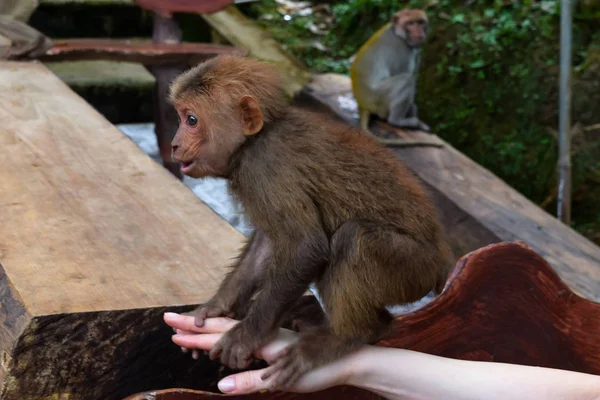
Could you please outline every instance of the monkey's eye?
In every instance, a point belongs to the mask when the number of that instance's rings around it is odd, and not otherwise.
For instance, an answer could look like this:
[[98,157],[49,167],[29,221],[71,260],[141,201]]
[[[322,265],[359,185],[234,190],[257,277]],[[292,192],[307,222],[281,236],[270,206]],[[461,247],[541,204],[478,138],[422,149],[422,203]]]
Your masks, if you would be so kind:
[[187,124],[192,127],[196,125],[198,121],[196,117],[193,115],[188,115],[186,121]]

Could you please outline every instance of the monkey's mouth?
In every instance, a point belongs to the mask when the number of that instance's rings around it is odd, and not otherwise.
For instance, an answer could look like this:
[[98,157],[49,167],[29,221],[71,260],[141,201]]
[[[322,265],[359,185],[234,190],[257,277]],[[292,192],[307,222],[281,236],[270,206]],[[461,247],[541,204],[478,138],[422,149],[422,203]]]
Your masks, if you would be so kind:
[[181,164],[181,171],[184,173],[188,171],[193,167],[194,163],[193,159],[192,161],[183,161],[179,164]]

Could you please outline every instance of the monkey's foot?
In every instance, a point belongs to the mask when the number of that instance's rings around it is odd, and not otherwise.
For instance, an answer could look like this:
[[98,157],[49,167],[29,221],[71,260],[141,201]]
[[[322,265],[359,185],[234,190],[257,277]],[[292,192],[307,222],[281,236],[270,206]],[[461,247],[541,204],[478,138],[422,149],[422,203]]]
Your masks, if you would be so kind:
[[285,348],[269,361],[270,365],[261,376],[262,381],[270,380],[268,385],[270,390],[289,391],[303,374],[334,361],[359,348],[363,342],[333,335],[329,327],[322,327],[300,334],[299,340]]
[[253,338],[254,335],[249,334],[245,328],[243,322],[240,322],[222,336],[220,340],[213,346],[209,353],[210,360],[214,360],[220,357],[221,363],[232,369],[243,369],[248,367],[253,360],[252,353],[259,345]]
[[415,118],[410,118],[405,120],[397,121],[386,121],[386,123],[396,128],[407,130],[418,130],[426,132],[431,133],[431,130],[429,126],[423,122]]
[[[422,140],[409,140],[399,137],[382,137],[374,133],[370,130],[365,130],[364,132],[377,140],[381,144],[385,146],[392,147],[419,147],[424,146],[439,147],[443,147],[442,143],[438,141]],[[400,128],[400,126],[386,122],[391,126]],[[427,125],[423,125],[428,129],[429,128]],[[416,129],[413,126],[412,129]]]
[[430,132],[430,127],[415,116],[409,117],[399,117],[398,115],[394,115],[390,114],[384,121],[386,123],[394,127],[399,128],[405,130],[419,130],[427,132]]
[[419,147],[424,146],[439,147],[443,147],[443,144],[441,142],[424,140],[408,140],[401,138],[385,138],[377,137],[377,140],[382,144],[386,146],[393,147]]
[[269,390],[289,391],[301,376],[316,366],[314,360],[319,356],[316,354],[312,354],[316,351],[323,351],[320,342],[313,343],[311,348],[301,339],[298,343],[290,345],[279,353],[271,363],[271,366],[262,374],[261,378],[264,382],[272,377],[272,381],[269,385]]
[[333,336],[327,327],[323,327],[300,334],[299,340],[295,343],[287,347],[279,353],[270,361],[270,365],[261,376],[262,381],[272,380],[269,384],[269,390],[289,391],[294,385],[300,377],[309,371],[331,362],[339,358],[353,348],[353,344],[337,337]]
[[419,124],[418,128],[421,130],[426,132],[430,132],[431,131],[429,126],[426,124],[420,121]]

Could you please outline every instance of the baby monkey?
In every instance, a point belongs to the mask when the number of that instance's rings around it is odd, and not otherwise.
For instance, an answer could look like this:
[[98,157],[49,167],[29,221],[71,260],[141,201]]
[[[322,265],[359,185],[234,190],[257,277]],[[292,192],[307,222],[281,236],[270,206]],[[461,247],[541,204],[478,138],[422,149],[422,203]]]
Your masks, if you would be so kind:
[[272,339],[287,315],[306,305],[305,291],[313,283],[322,300],[325,313],[322,324],[301,331],[298,342],[280,353],[262,378],[270,380],[272,390],[284,390],[294,384],[303,373],[341,357],[364,343],[374,343],[387,334],[393,319],[386,307],[418,300],[432,290],[440,293],[453,260],[433,204],[418,181],[391,151],[357,129],[288,105],[276,71],[271,65],[245,57],[226,55],[213,58],[180,75],[171,86],[170,98],[180,118],[180,124],[172,145],[172,154],[184,174],[196,178],[210,176],[228,179],[232,195],[239,201],[255,229],[213,298],[193,311],[198,327],[209,317],[228,316],[242,320],[211,349],[209,355],[231,368],[242,369],[250,364],[253,351]]

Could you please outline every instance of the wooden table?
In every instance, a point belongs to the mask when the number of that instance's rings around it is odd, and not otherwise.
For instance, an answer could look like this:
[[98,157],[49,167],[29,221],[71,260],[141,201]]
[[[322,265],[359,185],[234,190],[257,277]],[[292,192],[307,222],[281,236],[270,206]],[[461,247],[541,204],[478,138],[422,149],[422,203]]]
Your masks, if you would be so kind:
[[242,236],[211,210],[165,169],[156,163],[40,63],[2,62],[0,68],[0,374],[4,384],[0,399],[36,399],[70,395],[69,399],[103,399],[120,398],[150,388],[165,387],[197,381],[199,376],[211,377],[215,366],[195,364],[169,341],[170,330],[162,323],[162,312],[207,300],[214,292],[230,259],[241,245]]

